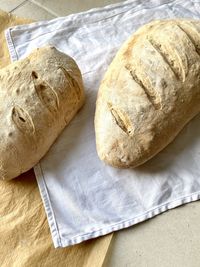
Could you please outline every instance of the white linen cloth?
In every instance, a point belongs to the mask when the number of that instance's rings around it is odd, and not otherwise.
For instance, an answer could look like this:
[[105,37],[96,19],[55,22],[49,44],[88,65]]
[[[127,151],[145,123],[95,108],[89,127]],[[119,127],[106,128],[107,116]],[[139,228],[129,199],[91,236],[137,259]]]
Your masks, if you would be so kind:
[[110,167],[99,160],[96,151],[95,143],[94,122],[95,102],[100,81],[119,47],[137,28],[153,19],[182,17],[200,19],[200,0],[155,0],[147,1],[137,0],[135,1],[128,1],[105,7],[48,21],[13,27],[6,31],[6,37],[11,57],[13,61],[23,58],[29,54],[34,48],[50,44],[73,57],[77,62],[83,75],[86,93],[86,104],[60,136],[47,154],[34,169],[47,215],[55,247],[63,247],[71,245],[121,229],[139,223],[167,210],[200,198],[200,116],[198,116],[189,123],[179,135],[174,142],[146,164],[136,169],[123,170]]

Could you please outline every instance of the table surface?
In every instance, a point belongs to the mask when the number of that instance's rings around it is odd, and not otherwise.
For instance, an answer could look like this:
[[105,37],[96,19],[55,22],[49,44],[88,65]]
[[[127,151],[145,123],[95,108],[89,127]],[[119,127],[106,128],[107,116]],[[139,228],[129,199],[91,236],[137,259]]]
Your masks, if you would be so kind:
[[[200,233],[199,229],[200,215],[200,202],[198,201],[180,207],[164,213],[148,221],[115,233],[114,237],[104,263],[104,267],[190,267],[200,267]],[[30,18],[34,20],[44,20],[79,12],[95,7],[99,7],[113,3],[120,2],[116,0],[55,0],[24,0],[0,0],[0,9],[25,18]]]

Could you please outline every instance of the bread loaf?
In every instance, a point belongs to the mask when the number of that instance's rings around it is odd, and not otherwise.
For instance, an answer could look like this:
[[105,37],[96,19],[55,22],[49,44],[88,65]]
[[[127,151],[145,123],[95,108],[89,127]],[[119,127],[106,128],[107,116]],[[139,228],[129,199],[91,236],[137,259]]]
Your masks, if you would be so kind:
[[95,126],[97,151],[100,158],[112,166],[125,168],[130,167],[135,167],[147,161],[169,144],[192,118],[199,113],[200,109],[200,21],[188,20],[166,20],[154,21],[142,27],[123,44],[108,69],[100,86],[96,105]]
[[84,101],[84,95],[82,79],[80,71],[77,65],[73,59],[52,47],[44,47],[34,51],[26,58],[17,62],[13,63],[0,71],[0,119],[1,123],[0,132],[0,178],[6,180],[11,179],[30,169],[43,157],[63,129],[70,121],[81,107]]

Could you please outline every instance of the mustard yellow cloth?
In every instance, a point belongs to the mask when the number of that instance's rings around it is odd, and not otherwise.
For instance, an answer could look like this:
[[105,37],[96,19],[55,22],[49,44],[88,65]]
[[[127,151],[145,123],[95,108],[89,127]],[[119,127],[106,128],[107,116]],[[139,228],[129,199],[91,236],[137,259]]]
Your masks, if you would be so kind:
[[[61,266],[70,267],[98,267],[102,266],[106,254],[113,234],[107,236],[85,242],[75,246],[56,250],[53,246],[48,224],[41,199],[33,170],[32,170],[9,182],[0,181],[0,266],[3,267],[13,266],[18,267],[31,267],[35,266],[50,267]],[[24,24],[30,22],[30,20],[18,18],[0,10],[0,69],[10,63],[9,55],[4,35],[4,30],[10,26],[20,24]]]

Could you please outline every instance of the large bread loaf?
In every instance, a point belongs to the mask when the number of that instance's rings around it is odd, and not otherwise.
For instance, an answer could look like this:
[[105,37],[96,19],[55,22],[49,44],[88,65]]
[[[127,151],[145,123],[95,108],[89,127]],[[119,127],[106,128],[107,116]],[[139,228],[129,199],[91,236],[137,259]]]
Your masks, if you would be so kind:
[[135,167],[147,161],[170,143],[186,124],[189,121],[200,111],[200,22],[188,20],[164,20],[151,22],[140,29],[124,43],[109,67],[101,84],[96,105],[95,125],[97,150],[100,158],[111,165],[118,167]]

